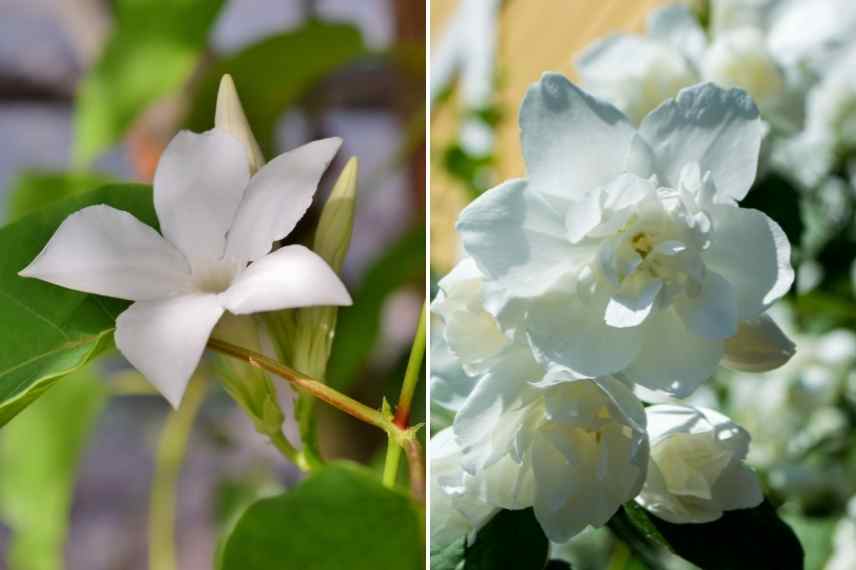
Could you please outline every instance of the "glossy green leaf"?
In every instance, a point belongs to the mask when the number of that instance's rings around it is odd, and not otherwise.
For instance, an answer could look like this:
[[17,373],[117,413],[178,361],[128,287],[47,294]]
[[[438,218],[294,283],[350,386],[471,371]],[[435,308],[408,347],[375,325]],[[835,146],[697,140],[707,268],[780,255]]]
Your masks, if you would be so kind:
[[354,301],[353,306],[340,309],[335,340],[327,371],[328,383],[338,389],[348,388],[373,349],[378,339],[382,307],[388,296],[410,282],[421,287],[424,283],[425,229],[423,225],[411,230],[392,245],[388,247],[381,257],[369,268],[353,295]]
[[13,178],[8,195],[8,219],[12,221],[66,198],[96,189],[116,181],[112,176],[95,172],[56,172],[26,171]]
[[62,221],[70,214],[88,205],[107,204],[135,215],[143,222],[157,227],[150,188],[139,185],[117,185],[107,187],[66,200],[52,207],[42,210],[0,229],[0,248],[4,253],[0,258],[0,427],[6,423],[63,376],[79,369],[99,352],[112,344],[112,333],[116,316],[127,306],[128,302],[72,291],[33,279],[22,278],[17,275],[42,249]]
[[279,116],[302,97],[323,78],[344,65],[367,53],[361,35],[357,29],[350,25],[312,21],[295,30],[271,36],[221,60],[211,68],[201,81],[192,107],[187,127],[198,132],[210,128],[214,114],[218,85],[223,74],[228,73],[232,75],[253,133],[268,158],[272,156],[273,133]]
[[0,516],[12,531],[7,558],[10,570],[62,570],[72,495],[80,456],[106,397],[105,385],[89,369],[68,376],[65,381],[24,412],[0,434]]
[[[84,166],[117,142],[140,114],[159,99],[176,91],[188,80],[205,48],[208,34],[222,7],[224,0],[118,0],[115,4],[115,29],[100,58],[81,83],[74,120],[75,131],[74,152],[75,165]],[[205,129],[209,128],[214,113],[210,113]]]
[[374,570],[388,568],[399,570],[416,570],[424,567],[424,523],[422,514],[409,497],[398,491],[385,488],[369,470],[352,464],[337,462],[315,471],[301,484],[281,495],[256,502],[240,518],[221,552],[220,570]]

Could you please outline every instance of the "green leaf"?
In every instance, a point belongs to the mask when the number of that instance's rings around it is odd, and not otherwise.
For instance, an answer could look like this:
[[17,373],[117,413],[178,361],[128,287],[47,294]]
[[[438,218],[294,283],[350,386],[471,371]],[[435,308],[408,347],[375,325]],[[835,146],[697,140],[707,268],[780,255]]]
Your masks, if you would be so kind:
[[547,564],[549,551],[549,542],[535,516],[532,508],[520,510],[502,510],[491,519],[484,527],[479,530],[471,544],[466,544],[466,537],[445,547],[431,552],[431,570],[494,570],[498,568],[512,568],[516,570],[543,570]]
[[365,468],[347,463],[335,463],[315,471],[298,486],[281,495],[256,502],[240,518],[221,553],[220,566],[222,570],[374,570],[393,567],[398,570],[416,570],[424,567],[424,523],[420,511],[405,494],[386,488]]
[[210,128],[214,115],[218,85],[223,73],[232,74],[251,128],[267,157],[272,157],[273,136],[278,117],[307,93],[317,82],[344,65],[367,53],[361,35],[357,29],[350,25],[312,21],[292,31],[271,36],[240,51],[218,62],[202,79],[195,99],[191,106],[191,113],[187,125],[191,130],[200,131]]
[[408,283],[424,284],[425,227],[420,226],[411,230],[387,249],[383,255],[368,269],[354,295],[354,306],[339,309],[338,324],[333,349],[327,371],[327,382],[337,389],[343,390],[349,387],[376,344],[380,328],[381,311],[384,303],[389,295]]
[[[208,34],[222,7],[224,0],[120,0],[115,3],[115,30],[99,60],[81,83],[74,120],[75,130],[74,161],[77,166],[85,166],[119,140],[139,115],[159,99],[177,90],[189,79],[205,47]],[[214,116],[212,111],[204,130],[210,127]]]
[[8,553],[9,570],[62,570],[70,507],[76,473],[81,453],[106,398],[106,387],[90,370],[73,374],[24,413],[1,433],[0,440],[0,513],[12,532]]
[[[649,522],[658,531],[674,553],[705,570],[753,570],[759,568],[775,568],[779,570],[802,570],[804,566],[804,553],[798,538],[791,528],[780,518],[771,504],[766,500],[756,508],[727,511],[719,520],[702,524],[677,524],[668,522],[638,509],[631,520],[642,537]],[[638,552],[637,544],[628,541],[629,546]],[[614,521],[617,517],[613,517],[609,524],[611,529],[615,530]],[[643,516],[649,521],[643,525],[641,521]],[[625,536],[617,532],[622,539],[627,541]],[[648,556],[642,556],[643,560],[649,560]]]
[[35,213],[0,229],[0,248],[4,253],[0,258],[0,426],[4,425],[61,377],[79,369],[103,349],[111,345],[115,318],[127,306],[127,302],[73,291],[36,280],[19,277],[17,273],[32,261],[67,216],[84,207],[95,204],[106,204],[131,213],[147,224],[157,227],[150,188],[139,185],[115,185],[65,200],[54,206]]
[[114,178],[108,175],[95,172],[52,172],[26,171],[16,176],[11,184],[8,199],[8,219],[12,221],[66,198],[102,187],[108,184],[117,182]]

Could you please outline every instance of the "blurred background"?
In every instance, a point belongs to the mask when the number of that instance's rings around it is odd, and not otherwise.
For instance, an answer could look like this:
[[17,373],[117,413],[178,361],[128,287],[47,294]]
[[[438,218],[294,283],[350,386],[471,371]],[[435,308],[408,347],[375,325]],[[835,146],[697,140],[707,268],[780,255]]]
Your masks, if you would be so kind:
[[[350,155],[360,158],[358,205],[352,242],[343,273],[356,304],[339,313],[339,332],[327,374],[335,385],[363,402],[378,407],[384,394],[396,398],[424,296],[425,209],[425,3],[411,0],[0,0],[0,218],[7,222],[63,198],[113,180],[150,182],[159,154],[178,129],[205,130],[213,126],[214,97],[221,73],[232,73],[254,131],[268,158],[311,140],[334,135],[344,138],[344,147],[326,175],[314,207],[292,237],[306,241],[317,222],[318,208]],[[115,355],[60,383],[0,431],[0,570],[127,570],[147,568],[147,521],[154,448],[169,407],[162,397],[147,395],[140,378]],[[181,570],[211,569],[218,533],[249,500],[287,488],[301,476],[276,453],[216,383],[193,429],[179,491],[177,534],[178,566]],[[319,405],[322,452],[328,458],[345,457],[380,466],[385,440],[381,432]],[[413,424],[424,420],[424,385],[420,385]]]
[[[764,374],[735,374],[724,370],[695,395],[690,403],[719,409],[749,430],[753,438],[749,459],[763,480],[767,494],[798,535],[806,553],[807,570],[841,570],[856,568],[856,292],[856,218],[856,137],[853,130],[856,105],[856,13],[851,2],[832,0],[655,0],[547,0],[536,3],[519,0],[432,0],[430,16],[431,58],[430,268],[433,299],[437,283],[463,254],[453,225],[461,209],[483,192],[506,179],[525,176],[516,113],[527,87],[547,71],[560,72],[579,84],[580,77],[574,60],[595,41],[617,33],[645,34],[647,16],[658,7],[681,2],[694,11],[710,42],[717,40],[717,13],[733,25],[748,25],[759,11],[770,17],[759,28],[767,35],[771,21],[793,9],[805,8],[801,18],[790,19],[798,26],[818,26],[790,38],[810,46],[826,33],[821,66],[799,68],[802,124],[790,132],[774,134],[783,145],[811,137],[814,94],[843,74],[830,98],[834,155],[824,175],[807,182],[805,175],[816,152],[806,146],[783,163],[764,155],[758,179],[742,205],[763,210],[783,227],[794,247],[795,287],[770,313],[797,345],[797,355],[783,368]],[[570,562],[575,570],[646,568],[605,529],[582,533],[566,545],[553,545],[552,558]],[[435,335],[431,374],[438,382],[464,374]],[[432,391],[432,432],[447,426],[453,417]],[[693,568],[690,564],[673,556],[662,559],[662,568]],[[828,7],[830,18],[812,17],[811,9]],[[443,323],[434,315],[432,334],[438,335]]]

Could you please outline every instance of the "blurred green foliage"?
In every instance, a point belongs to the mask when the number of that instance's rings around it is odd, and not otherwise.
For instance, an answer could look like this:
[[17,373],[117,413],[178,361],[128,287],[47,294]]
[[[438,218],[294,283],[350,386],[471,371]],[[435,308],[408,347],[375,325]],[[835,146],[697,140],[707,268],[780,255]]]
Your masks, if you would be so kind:
[[223,5],[224,0],[117,0],[114,4],[115,29],[96,65],[88,72],[79,89],[74,120],[75,132],[74,163],[78,168],[87,166],[102,153],[118,142],[137,117],[148,107],[164,96],[176,90],[188,80],[205,48],[209,32]]
[[0,513],[12,532],[7,561],[11,570],[61,570],[64,566],[64,551],[71,503],[78,463],[96,419],[106,399],[106,388],[90,368],[70,375],[63,382],[27,410],[0,434]]
[[337,69],[367,53],[360,32],[351,25],[312,21],[295,30],[271,36],[215,63],[206,73],[201,81],[191,104],[186,126],[192,131],[204,131],[212,127],[218,86],[222,74],[231,74],[238,88],[244,109],[254,134],[266,156],[271,157],[274,153],[273,143],[276,121],[283,112],[307,93],[311,87]]

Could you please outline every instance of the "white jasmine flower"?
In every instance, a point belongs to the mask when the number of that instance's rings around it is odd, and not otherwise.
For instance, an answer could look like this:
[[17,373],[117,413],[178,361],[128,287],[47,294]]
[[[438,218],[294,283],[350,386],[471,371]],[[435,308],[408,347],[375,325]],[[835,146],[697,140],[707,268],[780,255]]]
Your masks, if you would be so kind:
[[703,523],[719,519],[725,511],[757,506],[764,499],[756,474],[743,463],[748,451],[750,438],[748,433],[722,414],[710,409],[671,405],[655,405],[646,409],[650,447],[648,477],[636,501],[658,517],[673,523]]
[[739,322],[757,319],[790,288],[794,274],[790,262],[790,245],[780,227],[762,212],[737,207],[754,181],[763,129],[755,106],[745,92],[704,84],[687,89],[646,117],[638,130],[613,106],[588,95],[557,74],[547,74],[527,91],[519,116],[529,178],[509,181],[485,193],[463,211],[457,223],[464,247],[485,277],[482,295],[486,306],[503,303],[502,296],[514,296],[529,343],[541,364],[566,368],[577,377],[596,377],[619,373],[638,384],[685,397],[713,373],[724,354],[726,339],[737,334]]
[[455,420],[453,429],[464,454],[464,469],[474,477],[489,470],[493,473],[482,492],[487,503],[506,509],[534,507],[535,515],[550,540],[562,543],[590,525],[597,527],[604,525],[620,506],[637,494],[645,478],[648,451],[643,408],[627,386],[615,378],[576,380],[564,370],[554,369],[535,387],[521,383],[530,377],[522,367],[512,371],[499,371],[482,379]]
[[653,11],[649,17],[646,35],[626,34],[617,35],[595,43],[583,53],[576,63],[585,87],[597,95],[604,97],[620,109],[636,124],[664,101],[676,95],[680,89],[702,81],[714,82],[723,87],[738,87],[747,91],[769,119],[791,126],[795,123],[798,109],[793,109],[787,96],[788,87],[787,71],[770,50],[766,34],[770,1],[739,0],[713,3],[713,27],[709,38],[694,12],[685,5],[672,5]]
[[856,4],[849,0],[787,0],[776,10],[770,26],[769,37],[770,48],[779,59],[789,64],[807,65],[821,74],[830,61],[852,42],[856,31]]
[[[462,467],[462,453],[456,442],[451,429],[447,428],[434,435],[429,442],[431,465],[430,495],[431,501],[430,539],[432,548],[445,546],[460,538],[480,529],[500,509],[487,503],[479,497],[484,481],[465,472]],[[495,471],[498,467],[494,467],[488,471]]]
[[273,243],[286,237],[308,209],[320,178],[342,142],[335,138],[313,142],[276,157],[251,177],[247,151],[243,143],[227,132],[217,128],[202,134],[181,131],[170,143],[160,159],[154,179],[154,201],[162,236],[128,213],[103,205],[87,207],[67,217],[40,254],[20,275],[39,279],[71,289],[134,301],[117,319],[115,337],[117,348],[175,407],[179,404],[189,379],[201,357],[210,334],[225,311],[238,315],[314,305],[348,305],[352,301],[338,277],[322,258],[301,245],[290,245],[271,251]]

